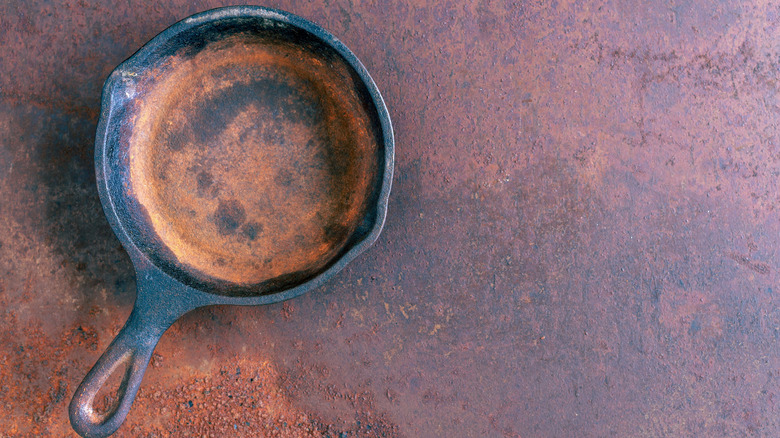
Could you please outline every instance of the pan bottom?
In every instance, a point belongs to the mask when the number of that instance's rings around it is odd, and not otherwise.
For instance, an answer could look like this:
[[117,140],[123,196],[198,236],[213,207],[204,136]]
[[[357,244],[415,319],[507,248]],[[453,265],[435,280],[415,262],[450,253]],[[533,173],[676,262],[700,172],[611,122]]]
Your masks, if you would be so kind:
[[243,33],[211,43],[195,54],[176,55],[138,81],[136,114],[129,146],[129,191],[143,208],[151,230],[173,260],[168,261],[206,280],[216,280],[247,287],[287,276],[316,273],[338,254],[364,217],[376,176],[377,145],[369,118],[346,66],[308,48]]

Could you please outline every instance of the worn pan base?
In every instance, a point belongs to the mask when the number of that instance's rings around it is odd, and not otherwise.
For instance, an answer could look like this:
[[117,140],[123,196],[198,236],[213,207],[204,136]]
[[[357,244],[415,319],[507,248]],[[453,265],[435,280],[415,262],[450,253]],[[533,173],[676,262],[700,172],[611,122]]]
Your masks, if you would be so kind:
[[136,94],[131,127],[126,139],[130,166],[125,191],[138,210],[135,222],[157,262],[176,272],[188,272],[185,280],[209,284],[219,293],[246,295],[262,293],[303,282],[325,268],[341,252],[363,221],[377,186],[378,127],[363,94],[346,64],[338,57],[304,44],[292,44],[283,38],[270,37],[250,30],[237,32],[203,43],[197,49],[181,50],[163,61],[137,81],[132,93]]

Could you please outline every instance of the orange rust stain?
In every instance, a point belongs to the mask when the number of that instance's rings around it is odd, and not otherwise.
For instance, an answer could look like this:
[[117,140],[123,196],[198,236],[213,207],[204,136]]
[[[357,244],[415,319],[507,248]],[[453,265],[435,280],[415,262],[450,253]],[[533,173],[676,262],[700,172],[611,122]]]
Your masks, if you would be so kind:
[[[146,431],[168,436],[286,437],[290,438],[356,436],[399,437],[401,432],[383,414],[371,413],[372,404],[362,393],[342,392],[332,386],[326,390],[329,398],[338,400],[349,406],[354,416],[340,419],[324,418],[305,411],[299,398],[309,391],[318,391],[326,389],[301,388],[300,376],[280,371],[271,363],[233,357],[227,365],[205,369],[187,369],[189,376],[176,384],[162,387],[150,385],[139,392],[136,409],[154,412],[149,416],[131,416],[117,433],[117,437],[134,437]],[[162,370],[156,378],[172,380]]]
[[138,84],[146,92],[140,102],[130,140],[130,189],[147,211],[152,228],[181,265],[209,277],[248,287],[288,274],[314,272],[324,267],[343,247],[364,216],[376,173],[377,145],[367,113],[345,65],[303,48],[244,34],[212,43],[194,56],[178,55]]

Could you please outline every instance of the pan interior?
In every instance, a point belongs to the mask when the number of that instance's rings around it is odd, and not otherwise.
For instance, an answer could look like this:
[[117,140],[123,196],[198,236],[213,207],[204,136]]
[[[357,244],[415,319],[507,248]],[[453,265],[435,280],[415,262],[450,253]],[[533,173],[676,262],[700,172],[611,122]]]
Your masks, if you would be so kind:
[[368,211],[377,176],[377,138],[374,125],[348,65],[339,58],[283,40],[243,32],[205,44],[197,50],[173,55],[138,82],[136,104],[128,145],[129,170],[125,190],[135,199],[157,248],[156,256],[198,281],[246,288],[300,282],[320,272],[341,253]]

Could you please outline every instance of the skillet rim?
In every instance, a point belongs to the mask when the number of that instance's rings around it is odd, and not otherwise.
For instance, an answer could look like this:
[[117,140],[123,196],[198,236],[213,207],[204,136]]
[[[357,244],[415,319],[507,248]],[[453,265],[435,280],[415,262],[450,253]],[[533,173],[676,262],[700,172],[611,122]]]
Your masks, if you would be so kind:
[[[373,79],[358,58],[336,37],[318,25],[301,17],[285,11],[259,6],[230,6],[209,10],[193,15],[175,23],[154,37],[112,71],[102,87],[101,108],[96,134],[95,161],[96,177],[99,195],[104,212],[114,233],[130,256],[138,276],[140,295],[142,278],[149,282],[155,276],[163,276],[184,288],[183,292],[200,295],[197,306],[211,304],[231,304],[246,305],[269,304],[293,298],[319,286],[331,278],[375,242],[381,233],[385,221],[394,168],[394,137],[390,117],[385,103]],[[188,285],[174,278],[157,265],[138,247],[129,234],[116,210],[107,176],[112,171],[107,158],[108,131],[114,106],[132,98],[125,94],[125,81],[146,67],[141,60],[179,34],[204,24],[237,17],[268,19],[301,29],[334,50],[354,72],[366,88],[375,109],[379,123],[384,151],[384,167],[378,166],[377,171],[382,172],[379,193],[364,217],[373,214],[374,221],[369,231],[344,252],[337,256],[327,268],[304,282],[289,288],[259,295],[239,296],[222,295],[197,286]],[[156,271],[153,276],[141,275],[144,268]],[[162,281],[170,285],[171,281]]]

